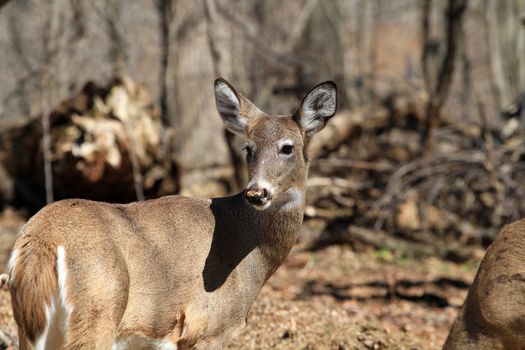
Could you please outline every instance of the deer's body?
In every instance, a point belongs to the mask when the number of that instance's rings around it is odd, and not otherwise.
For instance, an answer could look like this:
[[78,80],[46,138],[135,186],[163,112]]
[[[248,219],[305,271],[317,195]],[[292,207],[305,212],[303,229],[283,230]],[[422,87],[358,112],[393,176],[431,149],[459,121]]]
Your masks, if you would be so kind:
[[[79,317],[70,331],[70,336],[87,333],[77,340],[81,343],[94,344],[103,332],[123,342],[133,335],[142,335],[147,339],[176,344],[182,339],[190,345],[199,341],[206,344],[221,340],[213,338],[224,329],[233,331],[243,324],[250,307],[263,284],[284,259],[294,243],[302,221],[302,206],[298,207],[284,219],[278,211],[258,212],[246,203],[242,195],[225,198],[207,200],[170,196],[145,202],[126,205],[116,205],[80,200],[65,200],[47,207],[28,222],[16,244],[14,254],[20,259],[20,251],[30,260],[32,254],[40,254],[50,258],[42,263],[50,265],[49,270],[56,270],[59,246],[63,248],[67,273],[66,283],[53,293],[46,283],[40,291],[32,285],[27,293],[35,296],[18,307],[26,309],[40,308],[45,313],[45,298],[56,298],[65,286],[65,306],[58,297],[55,307],[72,307],[71,317]],[[41,266],[15,264],[14,285],[28,275],[40,275]],[[41,318],[31,318],[31,327],[43,334],[45,324]],[[93,314],[106,314],[104,318],[93,319]],[[90,335],[90,330],[95,328],[97,332]]]
[[488,249],[465,301],[451,329],[447,340],[444,346],[444,350],[496,350],[500,349],[517,350],[525,349],[525,220],[519,220],[505,227]]
[[[32,348],[37,349],[221,349],[239,327],[245,324],[248,311],[264,283],[285,259],[296,239],[303,219],[305,187],[308,163],[304,153],[309,135],[323,127],[325,121],[335,113],[335,86],[327,83],[313,90],[305,99],[301,110],[292,116],[269,116],[264,114],[222,79],[216,82],[217,106],[227,127],[247,137],[250,182],[246,191],[235,196],[215,199],[200,199],[172,196],[144,202],[124,205],[103,203],[77,199],[61,201],[44,208],[25,225],[16,241],[9,267],[9,282],[15,319],[18,325],[21,350]],[[314,113],[326,103],[327,97],[330,109]],[[321,118],[321,124],[315,122],[313,117]]]

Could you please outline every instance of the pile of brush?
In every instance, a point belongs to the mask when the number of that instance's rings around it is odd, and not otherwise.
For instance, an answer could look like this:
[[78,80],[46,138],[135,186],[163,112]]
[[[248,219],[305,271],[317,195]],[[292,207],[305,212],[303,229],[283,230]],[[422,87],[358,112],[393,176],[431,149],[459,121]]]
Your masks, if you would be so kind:
[[[102,87],[90,82],[77,94],[54,109],[50,114],[50,146],[46,156],[51,165],[54,199],[77,197],[116,202],[127,202],[144,198],[150,198],[179,191],[179,167],[171,155],[173,141],[172,134],[161,125],[158,109],[153,108],[149,97],[144,88],[127,78],[119,78]],[[43,135],[42,120],[38,118],[21,127],[3,131],[0,135],[0,161],[3,167],[0,176],[7,180],[2,191],[4,201],[16,203],[34,210],[45,204],[46,192],[44,169]]]
[[313,162],[309,183],[307,221],[315,245],[341,242],[362,243],[379,248],[394,249],[408,255],[436,255],[446,258],[461,260],[468,257],[470,250],[463,248],[491,242],[501,226],[525,215],[525,170],[525,128],[513,119],[499,131],[471,124],[460,125],[444,119],[434,133],[435,141],[432,150],[422,151],[421,133],[423,128],[425,97],[412,96],[393,96],[383,105],[352,112],[345,117],[354,120],[352,128],[341,143],[326,150]]

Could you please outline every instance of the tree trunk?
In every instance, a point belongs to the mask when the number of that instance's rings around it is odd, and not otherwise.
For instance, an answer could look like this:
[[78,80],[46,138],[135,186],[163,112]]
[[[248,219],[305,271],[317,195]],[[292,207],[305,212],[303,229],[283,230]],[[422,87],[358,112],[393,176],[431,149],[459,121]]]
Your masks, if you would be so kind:
[[[431,37],[431,25],[430,21],[432,9],[432,0],[425,0],[423,4],[422,19],[422,29],[423,43],[422,62],[423,74],[427,91],[429,95],[429,100],[427,108],[427,114],[421,137],[421,146],[423,151],[430,151],[433,147],[433,131],[439,120],[441,108],[448,97],[454,71],[455,62],[459,49],[459,43],[463,16],[466,10],[467,4],[467,0],[448,0],[444,16],[445,30],[444,47],[442,55],[438,55],[435,51],[437,51],[435,39]],[[431,70],[431,59],[437,60],[435,65],[437,69]]]
[[125,48],[125,39],[121,32],[121,28],[119,26],[121,14],[121,0],[108,0],[105,5],[105,19],[109,37],[110,39],[110,46],[108,56],[113,69],[113,76],[121,76],[124,72],[126,59]]
[[174,5],[173,0],[157,0],[156,4],[159,20],[159,28],[161,45],[160,66],[159,82],[160,90],[160,97],[159,97],[161,113],[161,120],[164,127],[168,128],[172,126],[172,122],[169,114],[168,105],[168,93],[167,78],[170,50],[170,29],[173,18]]
[[485,5],[485,13],[488,25],[488,29],[490,62],[491,66],[491,73],[499,109],[505,112],[512,104],[516,103],[521,94],[525,93],[525,28],[522,22],[522,18],[525,7],[525,1],[521,0],[515,1],[502,1],[498,2],[488,1]]

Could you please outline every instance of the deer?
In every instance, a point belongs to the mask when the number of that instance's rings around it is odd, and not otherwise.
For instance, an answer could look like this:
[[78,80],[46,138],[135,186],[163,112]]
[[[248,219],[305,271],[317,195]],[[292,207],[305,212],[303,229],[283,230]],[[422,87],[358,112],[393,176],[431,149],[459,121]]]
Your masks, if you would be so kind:
[[496,239],[489,247],[479,267],[473,283],[470,287],[466,298],[451,328],[443,349],[448,350],[492,350],[505,349],[514,350],[525,349],[525,218],[504,227],[498,235]]
[[9,262],[6,282],[10,292],[14,317],[18,329],[20,349],[64,349],[68,350],[105,349],[222,349],[246,323],[248,313],[263,285],[287,257],[299,235],[305,208],[306,181],[309,165],[307,149],[310,140],[337,111],[337,85],[330,81],[319,84],[306,94],[297,110],[291,115],[268,115],[221,77],[214,82],[216,107],[226,129],[246,139],[245,149],[248,172],[248,182],[244,190],[234,196],[206,199],[172,195],[140,202],[115,204],[78,199],[66,199],[45,206],[26,223],[17,236]]

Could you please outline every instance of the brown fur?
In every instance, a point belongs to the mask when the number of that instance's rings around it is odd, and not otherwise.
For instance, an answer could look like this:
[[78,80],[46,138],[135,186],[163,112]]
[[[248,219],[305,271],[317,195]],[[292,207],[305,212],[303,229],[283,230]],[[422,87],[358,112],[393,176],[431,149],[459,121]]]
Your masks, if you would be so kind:
[[[44,331],[46,324],[45,305],[50,306],[52,299],[56,294],[57,288],[55,245],[51,242],[45,241],[23,232],[14,247],[18,252],[14,270],[10,272],[10,290],[15,320],[19,330],[31,343]],[[26,230],[31,228],[34,223],[30,221],[26,226]],[[24,349],[24,344],[20,344],[20,348]]]
[[525,349],[525,219],[506,226],[488,249],[462,308],[452,327],[444,347],[445,350],[462,349],[468,350],[472,349],[491,350],[503,349],[516,350]]
[[[242,117],[248,120],[246,135],[257,149],[249,163],[250,178],[263,177],[271,181],[275,189],[275,205],[261,212],[245,202],[244,193],[222,198],[204,199],[169,196],[154,200],[123,205],[80,200],[64,200],[45,207],[28,222],[17,239],[15,248],[19,254],[10,278],[14,314],[18,324],[21,344],[27,341],[33,342],[42,332],[46,325],[44,304],[58,297],[56,262],[57,247],[64,247],[68,277],[66,282],[67,302],[72,308],[65,340],[65,349],[109,349],[115,341],[133,335],[140,335],[149,339],[170,340],[178,345],[179,349],[221,349],[238,328],[244,325],[248,311],[264,283],[283,262],[296,240],[302,223],[308,163],[304,154],[305,133],[291,116],[267,116],[244,97],[240,97]],[[284,211],[278,202],[290,188],[301,194],[300,199]],[[295,143],[295,153],[288,157],[279,156],[279,140],[290,138]],[[229,121],[235,122],[234,116],[229,115]]]

